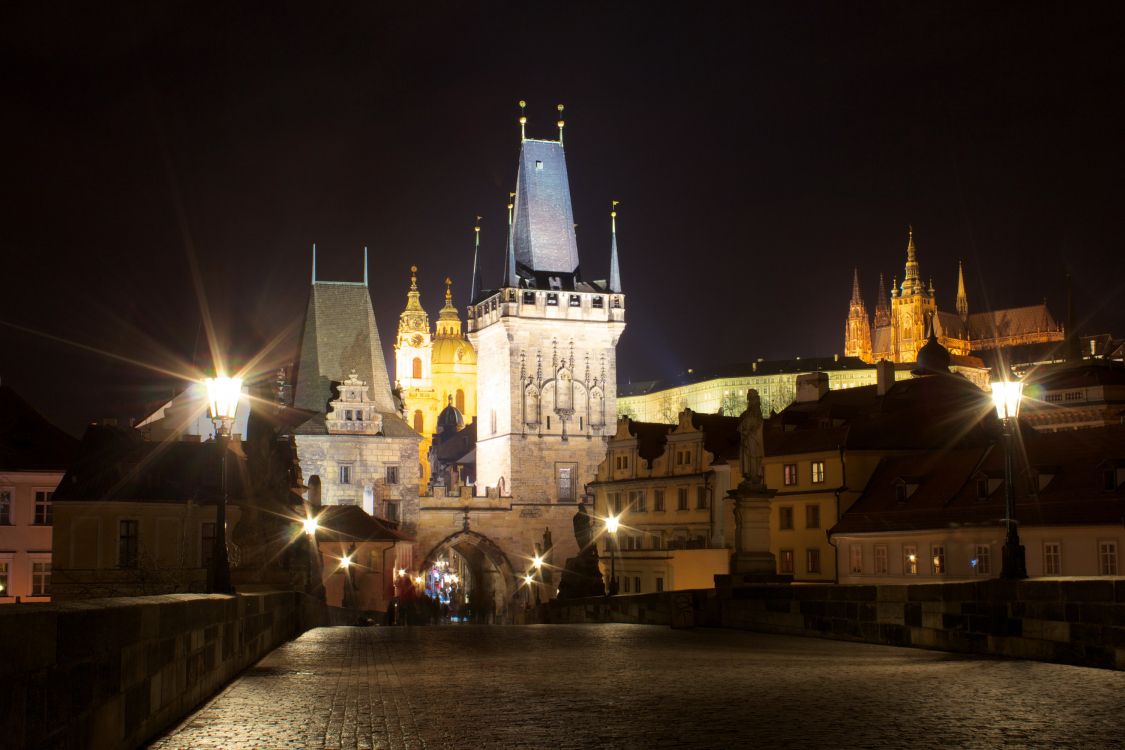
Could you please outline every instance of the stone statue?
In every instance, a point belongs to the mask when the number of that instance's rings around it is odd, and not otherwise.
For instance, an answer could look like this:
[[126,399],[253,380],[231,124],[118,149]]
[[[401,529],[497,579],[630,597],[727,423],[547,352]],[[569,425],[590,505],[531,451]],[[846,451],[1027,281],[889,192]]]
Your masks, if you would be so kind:
[[553,546],[553,541],[551,533],[549,527],[546,527],[542,537],[543,541],[543,549],[546,551],[550,551]]
[[740,441],[740,467],[743,477],[743,485],[754,488],[764,487],[762,472],[764,452],[763,421],[759,394],[754,388],[747,391],[747,407],[741,416],[739,425]]
[[573,527],[575,536],[578,546],[580,552],[586,550],[590,545],[593,539],[594,531],[592,518],[588,513],[585,504],[580,501],[578,511],[573,518]]

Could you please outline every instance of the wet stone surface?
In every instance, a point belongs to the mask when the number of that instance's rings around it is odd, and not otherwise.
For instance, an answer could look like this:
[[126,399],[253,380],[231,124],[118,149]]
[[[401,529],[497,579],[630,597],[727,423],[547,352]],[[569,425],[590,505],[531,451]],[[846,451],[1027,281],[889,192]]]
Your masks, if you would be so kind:
[[277,649],[152,748],[576,748],[875,747],[1118,747],[1125,727],[1125,673],[1031,662],[991,660],[918,650],[721,630],[676,631],[662,627],[626,625],[319,628]]

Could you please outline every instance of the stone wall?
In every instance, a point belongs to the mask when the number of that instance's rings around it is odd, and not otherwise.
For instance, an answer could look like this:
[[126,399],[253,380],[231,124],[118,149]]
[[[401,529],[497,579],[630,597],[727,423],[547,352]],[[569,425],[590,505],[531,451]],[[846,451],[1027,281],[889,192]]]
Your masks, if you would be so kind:
[[6,656],[0,663],[0,682],[6,687],[0,703],[0,723],[4,727],[0,746],[31,748],[135,748],[176,723],[242,671],[283,642],[330,619],[322,603],[297,592],[277,592],[233,596],[184,594],[7,607],[0,611],[0,641],[7,643]]
[[767,585],[553,602],[540,608],[533,619],[548,622],[623,622],[680,626],[713,626],[1019,658],[1105,668],[1125,669],[1125,579],[1075,579],[1071,580],[1013,582],[994,580],[960,584],[904,585]]

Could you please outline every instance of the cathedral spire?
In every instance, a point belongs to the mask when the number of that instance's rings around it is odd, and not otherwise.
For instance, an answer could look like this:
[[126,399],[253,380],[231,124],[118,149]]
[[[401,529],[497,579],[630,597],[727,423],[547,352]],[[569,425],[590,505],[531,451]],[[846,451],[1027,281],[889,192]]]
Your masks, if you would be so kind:
[[878,328],[890,325],[890,305],[884,278],[883,274],[880,272],[875,312],[875,327]]
[[858,267],[854,268],[853,281],[853,285],[851,303],[853,305],[863,305],[860,289],[860,284],[858,274]]
[[621,284],[617,243],[616,230],[616,206],[620,202],[616,200],[611,200],[611,251],[609,285],[609,291],[619,293],[622,291]]
[[904,280],[902,284],[902,291],[903,295],[908,295],[923,290],[923,284],[920,277],[915,244],[913,238],[913,227],[909,224],[908,233],[907,262],[906,261]]
[[958,314],[962,321],[966,321],[968,317],[968,304],[963,273],[963,264],[959,260],[958,283],[958,288],[956,302],[956,307]]

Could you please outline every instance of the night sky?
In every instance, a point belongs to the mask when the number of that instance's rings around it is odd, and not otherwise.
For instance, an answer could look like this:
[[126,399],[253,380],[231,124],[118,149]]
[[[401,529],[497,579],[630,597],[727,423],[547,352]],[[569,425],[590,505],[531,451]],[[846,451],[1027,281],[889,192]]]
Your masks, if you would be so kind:
[[858,266],[870,311],[879,271],[902,278],[907,224],[914,225],[923,278],[933,277],[942,309],[953,309],[958,258],[964,260],[972,310],[1048,301],[1060,320],[1065,310],[1064,270],[1072,270],[1083,333],[1125,334],[1125,221],[1122,15],[1111,4],[781,3],[770,6],[632,3],[397,4],[160,2],[123,5],[48,3],[0,10],[3,169],[0,184],[0,245],[4,281],[0,307],[0,376],[55,422],[75,434],[90,419],[136,415],[183,383],[168,374],[92,353],[99,349],[178,374],[208,362],[192,264],[227,352],[241,361],[280,336],[259,370],[292,360],[307,298],[311,244],[317,242],[320,278],[360,280],[363,245],[371,251],[371,294],[388,358],[413,263],[418,263],[424,304],[435,319],[447,274],[460,308],[468,302],[474,217],[481,214],[485,286],[498,284],[503,260],[507,197],[516,180],[518,100],[528,100],[529,136],[557,138],[555,104],[566,103],[566,142],[583,277],[607,276],[610,199],[619,199],[619,242],[629,324],[618,350],[620,381],[665,377],[711,364],[841,353],[853,267]]

